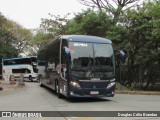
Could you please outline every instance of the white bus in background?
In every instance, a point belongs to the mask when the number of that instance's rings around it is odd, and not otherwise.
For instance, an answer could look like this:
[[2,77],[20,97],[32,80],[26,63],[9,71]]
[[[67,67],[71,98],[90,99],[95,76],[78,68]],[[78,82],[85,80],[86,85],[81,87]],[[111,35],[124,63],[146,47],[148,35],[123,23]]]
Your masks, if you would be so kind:
[[34,64],[32,65],[36,65],[37,61],[37,56],[28,56],[25,58],[30,58],[32,63]]
[[37,56],[27,56],[27,58],[30,58],[33,68],[33,69],[37,74]]
[[24,80],[35,81],[37,81],[37,69],[33,63],[32,62],[31,58],[10,58],[8,59],[3,59],[2,69],[3,78],[8,81],[10,80],[10,75],[14,75],[15,80],[18,80],[20,76],[20,74],[23,74],[24,76]]

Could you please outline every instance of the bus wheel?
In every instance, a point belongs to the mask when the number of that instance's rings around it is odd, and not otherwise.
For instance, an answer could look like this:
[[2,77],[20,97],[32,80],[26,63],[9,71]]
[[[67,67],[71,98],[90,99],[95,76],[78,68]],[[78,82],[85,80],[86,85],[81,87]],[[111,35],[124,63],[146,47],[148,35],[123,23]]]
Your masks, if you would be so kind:
[[39,81],[40,87],[41,87],[45,86],[42,84],[42,78],[40,76]]
[[63,98],[62,94],[60,92],[60,88],[58,82],[56,82],[56,86],[55,90],[56,88],[56,93],[58,97],[59,98]]
[[32,83],[33,81],[32,76],[29,76],[29,79]]

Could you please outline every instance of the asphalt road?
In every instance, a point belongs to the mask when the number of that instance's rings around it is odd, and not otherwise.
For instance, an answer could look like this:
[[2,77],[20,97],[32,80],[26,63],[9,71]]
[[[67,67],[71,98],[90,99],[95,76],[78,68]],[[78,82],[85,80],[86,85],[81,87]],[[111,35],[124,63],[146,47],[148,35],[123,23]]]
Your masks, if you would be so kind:
[[[38,83],[34,82],[26,82],[26,86],[22,88],[19,88],[10,92],[6,94],[0,94],[0,111],[160,111],[160,96],[152,95],[131,95],[117,94],[113,97],[100,99],[79,99],[81,98],[74,99],[70,99],[62,98],[64,99],[59,99],[53,91],[48,89],[44,87],[40,87]],[[156,117],[116,117],[112,118],[108,117],[77,117],[67,117],[62,115],[62,117],[56,117],[52,118],[50,117],[34,118],[30,118],[28,119],[39,120],[91,120],[107,120],[105,119],[112,120],[110,119],[117,120],[148,120],[152,119],[156,120],[160,119],[160,118]],[[0,118],[0,119],[4,120],[4,119],[8,120],[8,118]],[[20,118],[11,118],[17,120]]]

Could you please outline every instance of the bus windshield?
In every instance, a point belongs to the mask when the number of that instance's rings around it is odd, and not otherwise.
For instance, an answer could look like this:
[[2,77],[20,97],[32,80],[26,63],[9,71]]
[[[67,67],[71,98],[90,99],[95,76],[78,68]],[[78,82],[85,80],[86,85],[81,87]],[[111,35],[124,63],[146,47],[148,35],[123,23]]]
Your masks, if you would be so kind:
[[71,55],[71,74],[78,77],[85,78],[96,78],[103,79],[114,76],[115,71],[114,68],[115,65],[114,64],[113,49],[111,45],[110,44],[92,43],[73,42],[72,42],[70,42],[69,45],[69,47]]

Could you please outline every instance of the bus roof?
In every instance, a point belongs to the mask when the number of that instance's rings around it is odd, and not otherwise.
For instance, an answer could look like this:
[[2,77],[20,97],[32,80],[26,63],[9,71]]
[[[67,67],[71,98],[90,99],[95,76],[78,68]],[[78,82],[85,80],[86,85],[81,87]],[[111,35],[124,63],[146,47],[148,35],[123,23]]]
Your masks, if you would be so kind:
[[16,60],[23,59],[27,59],[25,58],[5,58],[7,59],[3,59],[3,61],[8,60]]
[[54,40],[51,41],[47,44],[41,49],[39,51],[43,50],[44,49],[58,41],[59,41],[59,38],[62,38],[62,40],[67,40],[69,42],[81,42],[96,43],[101,43],[112,44],[112,41],[105,38],[95,36],[85,35],[58,35],[60,36],[56,36],[54,39]]
[[83,35],[62,35],[60,36],[62,39],[66,39],[68,41],[80,42],[84,42],[99,43],[104,43],[111,44],[112,43],[111,40],[109,40],[105,38],[95,36]]

